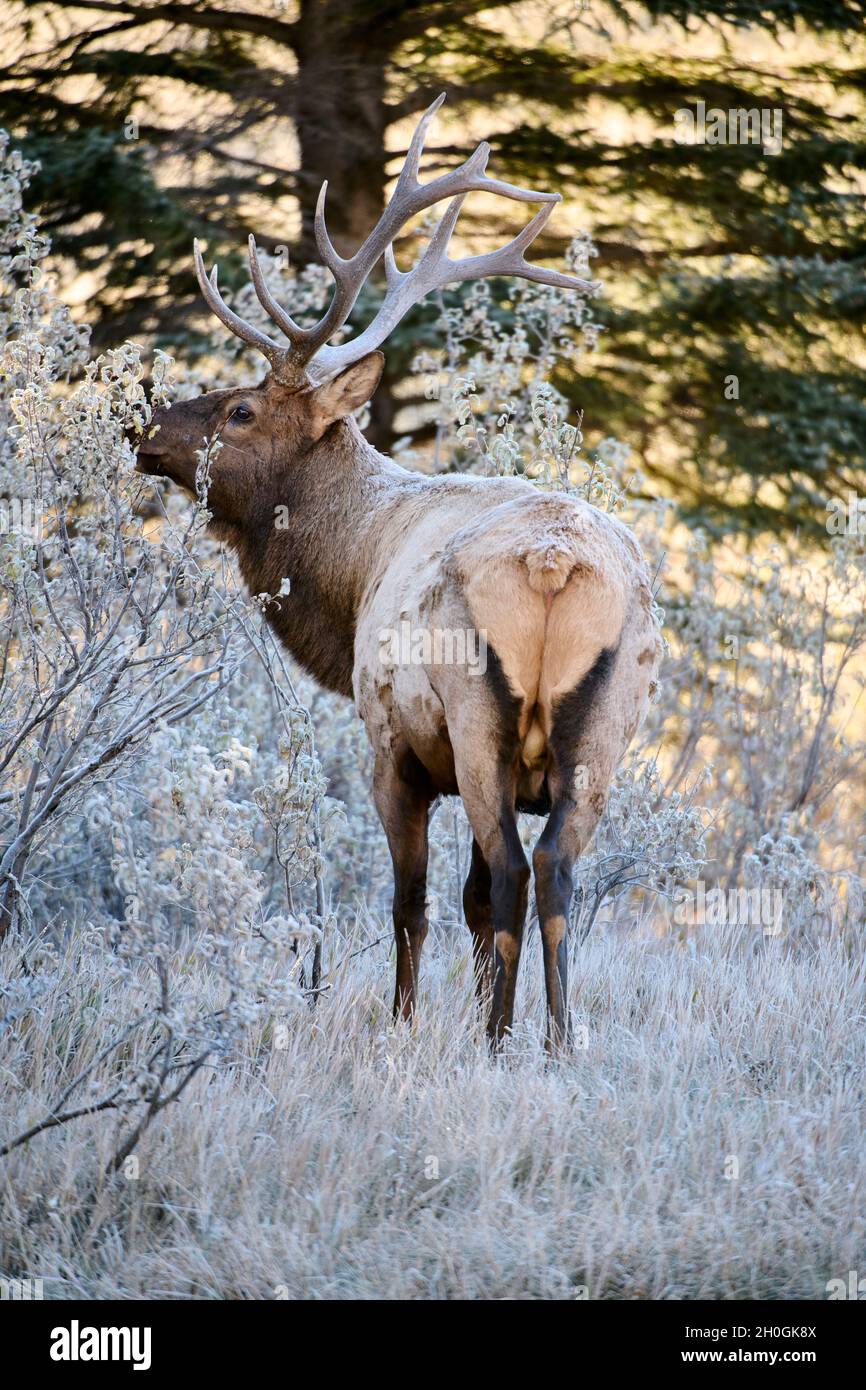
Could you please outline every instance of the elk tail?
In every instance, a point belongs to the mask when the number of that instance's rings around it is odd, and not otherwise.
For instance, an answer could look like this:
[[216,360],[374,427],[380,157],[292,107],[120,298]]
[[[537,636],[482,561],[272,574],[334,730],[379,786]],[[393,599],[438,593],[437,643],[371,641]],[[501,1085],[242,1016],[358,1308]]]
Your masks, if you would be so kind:
[[527,570],[529,587],[546,598],[551,598],[563,589],[576,568],[586,568],[585,564],[578,560],[574,545],[568,537],[556,538],[547,537],[531,547],[524,553],[523,559]]

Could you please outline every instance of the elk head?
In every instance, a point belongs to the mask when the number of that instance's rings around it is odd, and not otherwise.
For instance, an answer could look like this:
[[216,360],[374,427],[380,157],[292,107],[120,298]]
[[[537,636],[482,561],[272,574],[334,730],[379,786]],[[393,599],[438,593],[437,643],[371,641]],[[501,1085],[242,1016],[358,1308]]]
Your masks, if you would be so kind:
[[[138,447],[138,468],[143,472],[167,477],[194,493],[198,453],[208,441],[219,440],[222,446],[211,463],[208,503],[218,528],[229,536],[233,527],[243,527],[251,506],[272,481],[312,452],[330,429],[371,399],[385,363],[378,349],[411,307],[434,290],[450,284],[497,275],[514,275],[544,284],[593,292],[593,284],[525,262],[524,252],[543,229],[560,194],[531,191],[486,176],[490,146],[484,141],[462,166],[424,185],[418,181],[419,164],[429,124],[444,100],[444,93],[431,105],[418,124],[391,199],[375,228],[353,256],[343,259],[332,245],[325,223],[326,183],[322,185],[315,218],[315,234],[320,256],[334,277],[335,287],[329,307],[317,324],[302,328],[274,298],[265,282],[253,236],[249,240],[249,265],[256,296],[288,343],[281,344],[233,312],[219,293],[216,265],[208,278],[197,241],[194,246],[196,274],[206,302],[223,324],[266,357],[272,370],[259,386],[215,391],[155,412],[150,435]],[[476,190],[543,205],[527,226],[506,246],[490,253],[451,261],[447,250],[466,195]],[[418,263],[407,273],[397,269],[392,243],[410,219],[446,198],[451,201]],[[328,342],[345,324],[370,273],[384,256],[387,292],[373,320],[357,337],[335,346]]]
[[211,441],[219,441],[220,448],[209,458],[207,500],[214,532],[229,540],[250,521],[252,512],[269,501],[275,486],[279,490],[287,464],[310,453],[334,423],[347,417],[371,398],[384,367],[384,356],[375,350],[322,385],[299,386],[283,382],[273,371],[257,386],[217,390],[154,412],[152,432],[138,445],[138,470],[148,475],[167,477],[194,495],[201,450]]

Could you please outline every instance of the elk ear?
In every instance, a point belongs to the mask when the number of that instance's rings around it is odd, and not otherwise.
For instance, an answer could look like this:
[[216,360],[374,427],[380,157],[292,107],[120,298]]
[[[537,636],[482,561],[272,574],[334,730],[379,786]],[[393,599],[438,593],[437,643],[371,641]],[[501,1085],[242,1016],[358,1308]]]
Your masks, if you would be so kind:
[[310,394],[311,418],[314,438],[318,439],[332,423],[349,415],[370,400],[380,380],[385,362],[384,355],[379,351],[373,351],[331,380],[316,388]]

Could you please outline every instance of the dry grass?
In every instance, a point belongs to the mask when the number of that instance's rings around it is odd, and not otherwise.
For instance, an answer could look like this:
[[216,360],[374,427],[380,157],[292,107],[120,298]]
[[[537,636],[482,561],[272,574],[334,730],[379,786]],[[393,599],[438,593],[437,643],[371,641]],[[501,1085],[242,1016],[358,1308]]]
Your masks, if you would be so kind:
[[[546,1067],[540,1045],[541,1001],[537,935],[529,937],[516,1033],[507,1059],[489,1059],[473,1014],[465,937],[452,935],[428,942],[422,1010],[416,1028],[392,1030],[386,1018],[392,971],[383,946],[350,962],[313,1017],[302,1011],[291,1023],[288,1049],[275,1052],[263,1041],[243,1065],[202,1077],[144,1138],[138,1179],[99,1180],[117,1134],[111,1117],[90,1118],[42,1135],[1,1162],[2,1274],[44,1278],[47,1298],[574,1298],[667,1298],[824,1297],[827,1279],[866,1268],[863,1055],[864,956],[829,940],[817,949],[757,939],[745,951],[711,940],[686,945],[610,934],[583,946],[573,975],[576,1023],[588,1028],[588,1044],[567,1061]],[[2,1134],[17,1133],[39,1115],[58,1088],[57,1055],[77,1028],[82,1058],[100,1046],[101,1015],[81,1011],[99,995],[97,958],[52,994],[38,1033],[7,1039],[2,1066]],[[730,1154],[739,1162],[739,1178],[724,1177]]]

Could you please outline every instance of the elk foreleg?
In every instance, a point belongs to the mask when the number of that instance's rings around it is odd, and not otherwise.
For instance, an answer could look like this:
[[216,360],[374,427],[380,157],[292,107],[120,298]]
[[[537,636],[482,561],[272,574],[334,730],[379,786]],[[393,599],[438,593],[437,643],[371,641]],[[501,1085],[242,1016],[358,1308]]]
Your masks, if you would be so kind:
[[396,979],[393,1009],[394,1017],[410,1018],[414,1008],[422,948],[427,932],[426,894],[428,855],[428,822],[431,797],[426,777],[420,764],[410,755],[399,768],[388,755],[377,758],[374,775],[374,800],[387,837],[394,873],[393,917],[396,951]]
[[493,964],[493,926],[490,870],[484,858],[477,840],[473,838],[471,864],[463,892],[463,904],[467,925],[473,937],[473,961],[476,993],[479,1003],[483,1004],[489,997],[492,982]]

